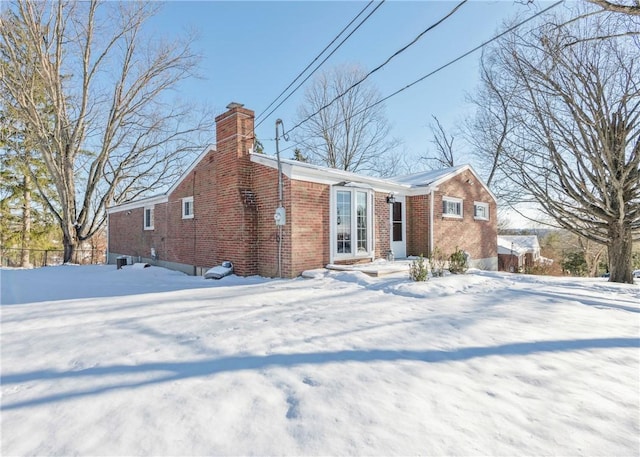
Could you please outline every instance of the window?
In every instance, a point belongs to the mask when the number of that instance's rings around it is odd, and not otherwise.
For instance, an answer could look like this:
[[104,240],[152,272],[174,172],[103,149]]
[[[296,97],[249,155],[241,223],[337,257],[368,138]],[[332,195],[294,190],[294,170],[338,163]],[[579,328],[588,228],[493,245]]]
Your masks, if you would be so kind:
[[370,256],[372,249],[372,219],[370,199],[371,195],[369,191],[353,189],[335,188],[335,215],[333,231],[335,255],[341,257]]
[[357,254],[368,253],[367,233],[368,231],[367,214],[367,192],[356,192],[357,210]]
[[189,219],[194,217],[193,197],[187,197],[182,199],[182,218],[185,219]]
[[154,228],[154,208],[152,207],[145,207],[144,210],[144,230],[153,230]]
[[403,241],[403,229],[402,206],[402,202],[397,201],[393,203],[392,212],[392,240],[395,242],[399,242]]
[[475,219],[484,220],[489,220],[489,204],[480,202],[474,202],[474,217]]
[[351,219],[351,191],[337,191],[337,253],[342,254],[347,253],[351,253],[351,232],[352,228]]
[[462,209],[463,207],[463,200],[458,198],[448,197],[443,197],[443,208],[442,213],[444,217],[463,218],[463,213]]

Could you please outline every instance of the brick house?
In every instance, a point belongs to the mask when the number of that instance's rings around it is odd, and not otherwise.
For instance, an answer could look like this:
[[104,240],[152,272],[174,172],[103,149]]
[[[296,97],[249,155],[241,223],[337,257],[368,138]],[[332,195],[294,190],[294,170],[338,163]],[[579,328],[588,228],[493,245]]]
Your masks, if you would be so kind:
[[[232,260],[236,274],[293,277],[308,269],[320,268],[330,264],[366,262],[386,257],[391,250],[396,259],[412,255],[428,255],[434,246],[448,254],[458,247],[469,253],[473,267],[497,270],[496,199],[469,165],[387,179],[371,177],[290,160],[281,160],[282,206],[280,200],[278,161],[275,157],[252,152],[254,135],[254,112],[232,102],[226,112],[216,118],[216,146],[207,148],[166,193],[113,207],[108,210],[108,261],[113,264],[120,255],[131,256],[137,260],[193,274],[200,274],[225,260]],[[284,208],[284,225],[277,225],[274,216],[279,205]]]
[[502,271],[519,272],[527,271],[537,263],[550,263],[552,261],[541,256],[541,249],[537,235],[501,235],[497,237],[498,251],[498,270]]

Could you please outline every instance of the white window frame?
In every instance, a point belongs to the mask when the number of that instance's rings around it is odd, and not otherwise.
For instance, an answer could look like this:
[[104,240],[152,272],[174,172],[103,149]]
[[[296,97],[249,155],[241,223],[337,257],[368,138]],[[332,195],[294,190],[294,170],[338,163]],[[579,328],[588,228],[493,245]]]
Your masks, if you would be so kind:
[[[189,197],[182,198],[181,203],[181,207],[182,219],[190,219],[194,218],[194,211],[193,196]],[[191,211],[187,214],[185,211],[185,204],[188,203]]]
[[[455,197],[442,196],[443,207],[442,216],[448,218],[453,218],[462,219],[464,215],[463,199]],[[460,210],[460,214],[450,213],[446,213],[444,210],[444,202],[459,204]]]
[[[474,202],[474,219],[479,220],[490,220],[489,204],[484,202]],[[480,207],[484,208],[485,216],[478,216],[477,213],[477,208]]]
[[[338,260],[342,260],[368,258],[373,258],[375,249],[374,242],[374,195],[372,190],[364,188],[347,186],[332,186],[330,210],[330,237],[331,261]],[[339,191],[347,191],[351,193],[351,253],[338,253],[337,231],[337,196]],[[367,224],[367,232],[366,239],[367,251],[361,252],[357,252],[357,196],[359,192],[366,194],[367,208],[366,212]]]
[[[144,230],[154,230],[154,207],[152,206],[145,206],[143,210],[143,222]],[[147,219],[147,212],[148,210],[150,215],[149,222]]]

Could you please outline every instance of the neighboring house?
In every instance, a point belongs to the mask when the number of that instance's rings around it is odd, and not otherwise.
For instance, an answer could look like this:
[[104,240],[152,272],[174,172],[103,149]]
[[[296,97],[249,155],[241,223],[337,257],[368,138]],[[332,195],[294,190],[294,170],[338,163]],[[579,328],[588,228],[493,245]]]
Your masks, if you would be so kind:
[[[109,208],[109,263],[115,263],[118,256],[130,256],[134,259],[194,274],[201,274],[209,268],[227,260],[233,262],[236,274],[293,277],[305,270],[323,267],[329,263],[346,264],[372,261],[377,258],[388,258],[391,250],[396,259],[414,255],[428,255],[435,246],[448,255],[458,248],[468,252],[472,267],[497,270],[496,199],[469,165],[387,179],[371,177],[291,160],[281,160],[282,205],[279,198],[278,161],[275,157],[253,153],[254,131],[254,112],[232,102],[226,112],[216,118],[216,147],[207,148],[175,184],[164,194]],[[285,208],[280,213],[282,225],[277,225],[274,216],[279,205]]]
[[522,272],[532,267],[537,263],[550,260],[543,258],[540,253],[541,249],[536,235],[518,235],[510,236],[502,235],[498,237],[498,269],[501,271]]

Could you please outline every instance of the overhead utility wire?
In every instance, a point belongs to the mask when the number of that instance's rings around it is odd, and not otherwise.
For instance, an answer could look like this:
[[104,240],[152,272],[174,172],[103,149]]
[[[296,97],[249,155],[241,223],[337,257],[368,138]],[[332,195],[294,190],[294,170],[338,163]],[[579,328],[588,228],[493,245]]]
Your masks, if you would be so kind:
[[363,82],[373,74],[388,64],[393,59],[405,51],[422,38],[425,34],[434,29],[441,24],[451,16],[464,4],[469,0],[461,0],[451,11],[417,35],[412,41],[397,51],[389,57],[381,64],[370,71],[363,77],[354,83],[341,93],[336,96],[330,101],[321,107],[294,126],[290,131],[298,127],[318,114],[325,109],[329,107],[338,100],[344,96]]
[[277,102],[280,97],[311,67],[335,42],[364,12],[375,0],[371,0],[365,6],[333,39],[310,63],[306,66],[286,88],[256,117],[256,120],[263,116],[263,115],[273,104]]
[[335,48],[322,60],[306,78],[302,81],[275,107],[266,115],[266,117],[256,124],[256,128],[263,122],[276,110],[298,90],[320,67],[340,48],[342,44],[366,22],[377,10],[387,0],[381,0],[378,4]]
[[[391,98],[432,76],[437,73],[464,58],[505,35],[509,33],[539,16],[562,4],[565,0],[560,0],[555,3],[526,19],[509,28],[497,35],[450,61],[398,90],[349,116],[350,119]],[[295,129],[299,127],[303,122],[307,122],[309,119],[307,118],[284,133],[288,135]],[[344,120],[331,127],[332,128],[343,122]]]

